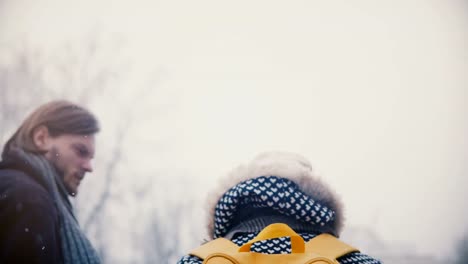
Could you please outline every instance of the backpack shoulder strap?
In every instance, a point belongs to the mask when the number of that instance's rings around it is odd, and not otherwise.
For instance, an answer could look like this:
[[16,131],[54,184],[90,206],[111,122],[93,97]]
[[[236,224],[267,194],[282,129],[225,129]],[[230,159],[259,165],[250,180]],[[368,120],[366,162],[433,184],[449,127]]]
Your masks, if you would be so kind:
[[320,234],[312,239],[305,244],[306,252],[312,252],[328,258],[336,260],[338,258],[350,253],[359,252],[359,250],[341,241],[335,237],[329,234]]
[[222,253],[230,255],[234,254],[238,252],[239,248],[236,244],[227,239],[223,238],[220,238],[213,240],[204,244],[197,248],[191,251],[190,254],[191,255],[195,256],[201,259],[205,259],[210,255],[214,253]]

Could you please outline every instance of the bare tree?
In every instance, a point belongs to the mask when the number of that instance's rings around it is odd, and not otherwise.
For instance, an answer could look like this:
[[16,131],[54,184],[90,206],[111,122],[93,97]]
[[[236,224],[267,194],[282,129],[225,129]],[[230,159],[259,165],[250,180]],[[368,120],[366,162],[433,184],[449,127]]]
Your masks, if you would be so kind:
[[[100,36],[92,35],[81,43],[64,45],[52,51],[43,50],[29,46],[2,48],[0,54],[9,54],[4,57],[0,56],[0,139],[2,144],[9,137],[28,113],[42,103],[54,99],[68,99],[90,108],[98,103],[114,107],[113,115],[118,117],[109,128],[107,123],[103,130],[112,131],[111,136],[106,138],[107,146],[98,152],[103,154],[96,157],[96,170],[104,177],[92,177],[93,184],[87,187],[85,196],[81,195],[74,201],[78,216],[86,233],[90,236],[94,245],[100,253],[104,263],[118,259],[117,253],[109,248],[109,240],[115,237],[112,224],[117,221],[108,219],[107,209],[122,201],[122,194],[113,189],[127,183],[118,178],[123,176],[122,166],[126,159],[126,143],[135,125],[134,121],[139,113],[136,109],[144,112],[144,108],[150,106],[159,110],[161,114],[168,114],[169,100],[164,100],[164,94],[158,94],[158,98],[163,98],[156,102],[148,96],[157,85],[159,72],[148,74],[151,78],[139,85],[133,86],[129,97],[124,98],[124,104],[116,104],[115,90],[120,88],[121,80],[125,79],[130,63],[124,59],[116,59],[118,51],[109,49]],[[180,251],[180,226],[187,222],[182,223],[183,213],[191,209],[190,205],[176,203],[167,205],[150,215],[144,226],[138,226],[146,234],[138,241],[145,241],[145,248],[142,258],[148,262],[157,259],[168,261],[175,258]],[[154,186],[149,182],[144,182],[138,185],[145,187],[125,186],[125,192],[133,197],[132,203],[149,198]],[[124,167],[128,170],[132,170],[130,165]],[[137,100],[138,106],[134,107]]]
[[190,221],[187,221],[194,213],[190,198],[185,200],[172,200],[163,201],[166,206],[163,208],[155,208],[150,217],[151,217],[145,233],[145,237],[138,239],[134,242],[141,244],[139,245],[144,248],[144,258],[143,263],[176,263],[179,257],[181,257],[182,241],[193,240],[193,237],[186,237],[195,235],[187,224],[195,224]]
[[43,86],[43,68],[38,66],[44,61],[44,57],[38,52],[21,47],[17,47],[13,52],[4,52],[12,55],[4,59],[0,65],[0,107],[1,111],[0,120],[1,125],[0,134],[0,139],[3,144],[7,136],[12,133],[14,128],[16,128],[23,117],[48,94],[53,91]]
[[12,47],[2,47],[1,51],[8,55],[0,59],[0,106],[1,112],[0,121],[2,125],[0,132],[0,140],[4,141],[5,137],[17,127],[22,118],[39,104],[54,99],[69,99],[86,106],[92,104],[93,98],[107,90],[111,82],[124,71],[125,62],[106,64],[100,64],[102,53],[105,49],[98,35],[93,34],[77,45],[68,44],[54,51],[48,51],[33,46],[23,45]]
[[[88,107],[93,104],[93,100],[101,94],[112,93],[111,86],[124,71],[123,62],[103,63],[102,58],[104,51],[108,50],[96,35],[76,45],[66,45],[52,52],[30,46],[8,47],[3,47],[4,54],[9,54],[0,60],[0,136],[1,144],[5,143],[6,139],[12,134],[26,115],[40,104],[53,99],[68,99]],[[122,146],[119,142],[125,137],[128,129],[128,122],[124,125],[119,125],[115,142],[111,147],[110,157],[104,164],[97,163],[105,168],[105,181],[100,190],[95,190],[89,193],[97,194],[96,201],[85,223],[85,232],[94,224],[98,224],[99,215],[109,201],[110,185],[104,183],[109,182],[116,177],[115,168],[123,155]],[[125,115],[125,121],[129,120],[131,116]],[[103,245],[95,245],[99,248],[103,248]]]

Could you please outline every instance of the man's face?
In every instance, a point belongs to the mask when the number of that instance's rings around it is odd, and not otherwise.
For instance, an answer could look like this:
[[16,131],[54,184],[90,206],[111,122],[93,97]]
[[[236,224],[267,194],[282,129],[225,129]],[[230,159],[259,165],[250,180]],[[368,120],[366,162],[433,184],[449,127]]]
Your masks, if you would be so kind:
[[69,194],[70,195],[75,196],[78,191],[78,187],[86,172],[91,172],[92,170],[91,160],[93,159],[95,150],[95,142],[94,135],[82,135],[65,134],[55,137],[49,139],[49,151],[44,155],[54,166],[58,171],[63,180],[65,186]]

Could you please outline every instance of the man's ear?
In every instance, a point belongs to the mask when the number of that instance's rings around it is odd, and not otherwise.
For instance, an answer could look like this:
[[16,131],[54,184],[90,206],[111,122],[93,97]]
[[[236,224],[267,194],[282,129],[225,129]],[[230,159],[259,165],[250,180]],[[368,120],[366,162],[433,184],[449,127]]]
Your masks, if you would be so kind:
[[32,138],[35,145],[38,149],[39,151],[44,152],[48,152],[50,149],[50,135],[47,127],[43,125],[42,125],[34,129]]

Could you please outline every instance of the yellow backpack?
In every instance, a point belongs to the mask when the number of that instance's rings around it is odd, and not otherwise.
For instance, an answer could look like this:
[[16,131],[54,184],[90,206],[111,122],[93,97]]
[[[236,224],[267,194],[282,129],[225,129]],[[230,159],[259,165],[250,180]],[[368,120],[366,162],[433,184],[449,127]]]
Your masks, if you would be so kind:
[[[192,251],[190,254],[202,259],[204,264],[245,264],[249,263],[264,264],[280,263],[295,264],[338,264],[337,258],[353,252],[359,252],[358,250],[342,242],[333,236],[328,234],[322,234],[315,237],[305,244],[303,238],[299,235],[286,224],[279,223],[275,223],[264,228],[256,237],[240,247],[229,240],[224,238],[218,238],[203,245]],[[289,236],[291,240],[291,254],[267,254],[250,252],[250,248],[253,243],[264,240],[282,237]]]

